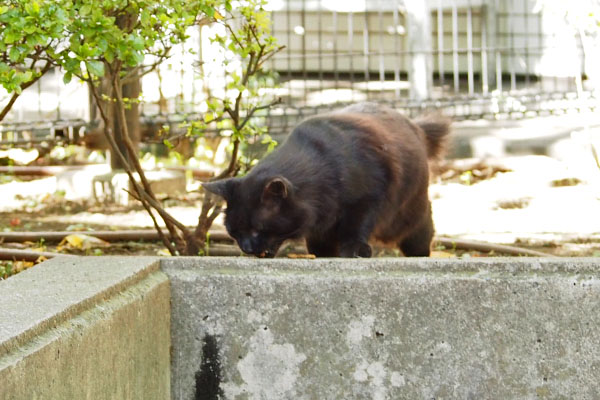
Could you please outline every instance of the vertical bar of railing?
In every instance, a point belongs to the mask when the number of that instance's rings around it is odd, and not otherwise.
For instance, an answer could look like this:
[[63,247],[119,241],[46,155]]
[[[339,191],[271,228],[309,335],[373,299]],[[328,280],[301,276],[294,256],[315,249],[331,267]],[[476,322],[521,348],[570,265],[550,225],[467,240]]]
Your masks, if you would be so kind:
[[353,101],[355,96],[354,95],[354,78],[355,80],[354,71],[354,34],[353,17],[353,13],[354,12],[350,11],[347,16],[348,34],[348,48],[347,46],[348,52],[347,52],[349,59],[349,75],[350,79],[351,99]]
[[496,82],[497,80],[496,90],[500,93],[502,93],[503,88],[502,75],[502,54],[500,50],[496,50]]
[[530,41],[529,20],[528,0],[523,1],[524,22],[524,26],[525,36],[524,41],[525,45],[524,47],[525,69],[525,81],[526,87],[528,90],[530,85],[529,54],[529,45]]
[[369,53],[370,55],[369,30],[369,24],[368,7],[366,2],[365,5],[365,9],[363,14],[364,18],[363,35],[363,55],[364,71],[365,87],[367,99],[371,98],[370,97],[370,92],[369,88],[370,76]]
[[[197,100],[198,96],[196,82],[197,84],[196,74],[193,70],[194,67],[192,65],[192,97],[191,101],[192,105],[192,110],[197,110],[198,106]],[[200,31],[201,27],[198,26],[197,28],[198,48],[196,56],[197,58],[198,66],[201,61],[201,56]],[[270,70],[273,70],[273,58],[270,61]],[[273,32],[273,20],[271,17],[271,32]],[[140,113],[143,114],[142,103],[140,103]]]
[[176,97],[176,99],[180,99],[176,103],[176,113],[185,113],[185,98],[184,87],[185,89],[184,80],[185,74],[184,63],[184,59],[183,54],[186,54],[183,50],[184,45],[182,44],[177,47],[181,52],[180,62],[179,69],[179,75],[180,83],[179,96]]
[[[60,95],[61,89],[61,85],[63,85],[62,77],[58,68],[54,68],[54,74],[53,74],[56,81],[55,88],[56,86],[56,119],[59,120],[61,119],[61,99]],[[38,112],[40,117],[44,117],[41,109],[39,109]]]
[[437,11],[437,34],[438,56],[438,72],[440,81],[442,96],[443,97],[445,90],[445,71],[444,60],[445,56],[444,51],[444,28],[443,21],[444,17],[443,13],[442,0],[438,0]]
[[[37,100],[37,112],[40,116],[42,112],[42,79],[38,79],[36,83],[37,93],[38,97]],[[19,106],[18,110],[22,110],[24,106]],[[23,120],[21,116],[20,116],[19,120],[21,121]]]
[[333,21],[332,20],[333,30],[333,69],[335,85],[335,89],[339,89],[339,82],[338,59],[337,32],[338,26],[337,11],[334,9],[332,13],[332,17]]
[[510,36],[510,58],[509,62],[511,85],[511,91],[516,91],[516,61],[515,38],[515,33],[516,27],[514,21],[514,13],[515,7],[514,0],[510,0],[510,5],[507,18]]
[[322,94],[324,88],[323,83],[324,83],[323,74],[323,58],[322,47],[323,39],[322,30],[323,32],[322,23],[322,12],[321,1],[318,1],[317,6],[317,10],[318,18],[317,16],[318,34],[318,63],[319,89]]
[[489,93],[488,66],[488,44],[487,40],[488,30],[487,22],[488,6],[484,4],[481,8],[480,26],[481,36],[481,63],[482,85],[482,91],[485,96]]
[[452,7],[452,27],[453,57],[453,69],[454,91],[457,95],[459,91],[459,58],[458,49],[459,45],[458,34],[458,12],[457,7],[455,2],[453,2]]
[[393,8],[394,39],[394,47],[395,51],[394,60],[395,58],[394,67],[395,96],[395,100],[400,98],[400,67],[401,59],[400,54],[401,50],[399,46],[399,32],[398,30],[400,25],[398,8],[399,6],[397,0]]
[[[502,75],[502,54],[501,50],[498,46],[504,46],[504,42],[500,43],[500,45],[496,39],[496,48],[495,52],[496,66],[496,89],[498,93],[502,93],[503,88]],[[495,9],[496,11],[493,17],[495,21],[495,26],[499,28],[499,15],[500,13],[498,0],[493,0],[495,5]],[[500,34],[498,28],[495,33],[498,39]]]
[[[537,17],[537,45],[535,61],[537,64],[541,59],[543,54],[544,46],[544,35],[542,29],[542,21],[543,23],[542,16],[542,10],[539,10]],[[537,75],[538,85],[538,89],[540,93],[543,93],[544,86],[542,72],[538,70],[534,73]]]
[[407,8],[406,21],[407,28],[408,50],[407,54],[410,55],[408,76],[410,85],[410,98],[414,101],[423,101],[431,98],[431,91],[433,74],[432,69],[432,56],[433,52],[432,48],[431,23],[431,15],[430,10],[426,3],[420,0],[406,0],[405,4]]
[[303,34],[301,34],[302,42],[301,50],[302,52],[302,79],[304,88],[303,93],[303,100],[305,104],[307,102],[308,94],[308,81],[306,59],[307,58],[306,39],[307,30],[306,27],[306,0],[302,0],[301,21],[301,26],[303,30]]
[[473,40],[472,17],[472,10],[470,0],[467,3],[467,64],[468,62],[467,68],[468,78],[467,76],[468,84],[468,91],[469,95],[474,95],[474,85],[473,52]]
[[[287,47],[285,50],[287,57],[287,73],[288,96],[287,104],[293,104],[292,97],[292,58],[291,60],[293,46],[292,45],[292,35],[291,12],[291,6],[289,1],[286,6],[286,18],[287,28],[286,26]],[[286,124],[287,126],[287,119]]]
[[385,69],[384,46],[384,27],[383,12],[381,2],[378,12],[378,19],[379,23],[377,28],[377,32],[379,39],[379,78],[381,86],[379,89],[379,98],[384,93],[385,75]]

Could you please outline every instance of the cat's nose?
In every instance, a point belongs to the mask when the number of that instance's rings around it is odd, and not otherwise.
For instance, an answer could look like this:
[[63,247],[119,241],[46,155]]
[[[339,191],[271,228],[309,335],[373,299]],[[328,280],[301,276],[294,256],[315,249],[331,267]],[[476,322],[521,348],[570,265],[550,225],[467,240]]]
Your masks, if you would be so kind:
[[242,251],[249,254],[253,253],[253,247],[250,239],[248,238],[244,238],[239,241],[239,245]]

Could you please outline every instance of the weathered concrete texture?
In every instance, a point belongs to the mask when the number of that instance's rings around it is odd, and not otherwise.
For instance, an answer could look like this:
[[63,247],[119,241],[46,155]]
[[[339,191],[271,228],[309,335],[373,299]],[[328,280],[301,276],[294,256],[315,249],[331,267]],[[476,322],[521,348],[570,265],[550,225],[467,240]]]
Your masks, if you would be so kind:
[[22,400],[37,399],[169,399],[170,294],[168,278],[158,269],[158,261],[153,258],[82,257],[75,259],[54,259],[0,283],[0,381],[0,399]]
[[536,259],[442,260],[272,260],[203,258],[164,260],[163,269],[171,279],[172,301],[172,399],[186,399],[290,399],[596,399],[600,390],[600,312],[600,259],[540,260]]

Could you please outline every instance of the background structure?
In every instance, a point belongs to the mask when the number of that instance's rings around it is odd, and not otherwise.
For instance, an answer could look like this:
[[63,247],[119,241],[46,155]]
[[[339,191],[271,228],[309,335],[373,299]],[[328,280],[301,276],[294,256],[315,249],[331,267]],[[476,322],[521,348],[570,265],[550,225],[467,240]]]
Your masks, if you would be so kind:
[[[415,0],[271,0],[273,34],[285,48],[269,62],[275,76],[264,80],[263,94],[280,96],[284,102],[270,111],[264,123],[269,125],[272,135],[283,135],[301,118],[348,103],[367,100],[384,102],[411,115],[436,109],[457,119],[506,119],[594,110],[597,104],[594,92],[600,69],[594,1],[583,1],[568,5],[552,0],[431,0],[426,2]],[[160,71],[143,78],[142,119],[149,125],[170,125],[176,128],[179,122],[202,115],[208,95],[218,95],[225,90],[219,77],[235,69],[235,64],[224,69],[220,52],[210,39],[220,28],[207,26],[192,32],[189,40]],[[73,140],[91,130],[87,89],[76,82],[65,85],[59,72],[55,71],[26,91],[0,127],[0,143],[29,143],[33,140]],[[188,54],[186,50],[195,49],[195,55]],[[199,79],[200,71],[207,78]]]

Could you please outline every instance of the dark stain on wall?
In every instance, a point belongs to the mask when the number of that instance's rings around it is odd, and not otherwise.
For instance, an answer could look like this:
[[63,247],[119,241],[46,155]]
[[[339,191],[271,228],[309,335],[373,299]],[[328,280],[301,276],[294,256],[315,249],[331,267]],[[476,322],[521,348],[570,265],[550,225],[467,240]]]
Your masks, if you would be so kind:
[[221,370],[221,365],[218,352],[217,340],[215,336],[206,334],[203,339],[202,358],[199,370],[195,373],[195,383],[196,387],[194,400],[218,400],[223,398],[223,392],[220,385],[222,379]]

